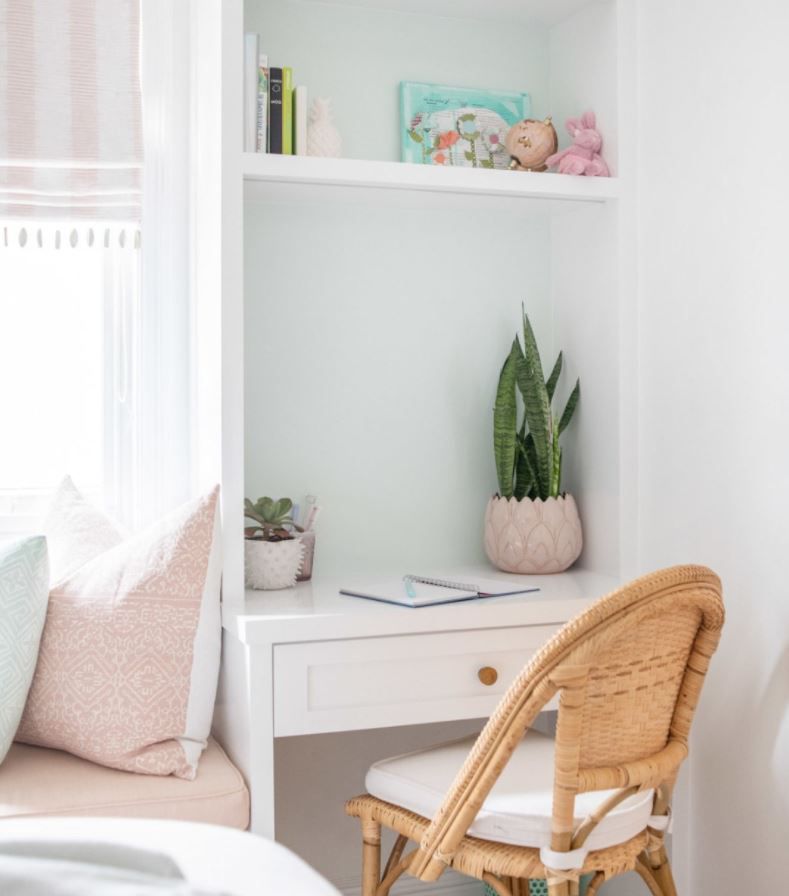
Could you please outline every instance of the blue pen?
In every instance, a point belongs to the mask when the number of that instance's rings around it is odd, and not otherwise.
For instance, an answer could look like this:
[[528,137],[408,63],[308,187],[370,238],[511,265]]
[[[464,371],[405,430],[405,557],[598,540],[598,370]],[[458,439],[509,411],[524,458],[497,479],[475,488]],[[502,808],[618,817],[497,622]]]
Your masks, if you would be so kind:
[[414,588],[413,583],[410,576],[404,576],[403,580],[407,596],[412,599],[416,597],[416,592]]

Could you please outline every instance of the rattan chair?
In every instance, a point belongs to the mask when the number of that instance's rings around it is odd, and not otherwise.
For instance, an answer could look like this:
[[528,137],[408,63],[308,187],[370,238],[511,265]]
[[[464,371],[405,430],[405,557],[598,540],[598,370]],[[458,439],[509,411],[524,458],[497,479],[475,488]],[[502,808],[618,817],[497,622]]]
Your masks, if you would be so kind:
[[[365,794],[347,802],[346,813],[361,820],[363,843],[362,896],[385,896],[403,872],[424,881],[435,881],[447,867],[486,882],[498,896],[529,896],[529,879],[544,879],[551,896],[576,896],[581,876],[593,875],[587,894],[596,894],[603,880],[636,869],[654,896],[675,896],[676,890],[664,845],[673,788],[680,765],[687,755],[689,730],[710,659],[716,648],[724,619],[719,578],[707,568],[683,565],[648,575],[595,602],[589,609],[564,626],[534,657],[513,682],[471,749],[431,818],[400,803]],[[516,750],[526,749],[531,723],[558,691],[559,701],[556,737],[548,774],[545,842],[525,846],[468,833],[478,815],[485,817],[489,795]],[[584,844],[629,801],[648,800],[647,814],[625,840],[590,849]],[[394,830],[398,836],[382,876],[380,869],[381,826]],[[577,817],[576,798],[586,801],[592,793],[597,808],[585,817]],[[417,845],[404,855],[409,840]]]

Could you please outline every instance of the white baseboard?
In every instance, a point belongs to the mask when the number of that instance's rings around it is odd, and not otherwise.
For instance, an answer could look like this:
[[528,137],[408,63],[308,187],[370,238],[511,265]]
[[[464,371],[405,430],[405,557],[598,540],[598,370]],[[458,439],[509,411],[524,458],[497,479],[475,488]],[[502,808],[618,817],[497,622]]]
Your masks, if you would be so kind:
[[[438,881],[430,883],[421,882],[412,878],[401,878],[393,887],[391,892],[392,896],[482,896],[485,887],[481,882],[451,871],[446,871]],[[334,883],[344,896],[362,896],[358,876],[342,880],[335,880]]]

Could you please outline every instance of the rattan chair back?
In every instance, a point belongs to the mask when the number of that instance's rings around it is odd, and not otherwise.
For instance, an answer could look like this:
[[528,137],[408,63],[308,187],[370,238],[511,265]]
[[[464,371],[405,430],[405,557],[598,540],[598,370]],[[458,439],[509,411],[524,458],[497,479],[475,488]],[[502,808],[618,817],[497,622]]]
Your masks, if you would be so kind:
[[[679,766],[687,754],[687,738],[709,661],[717,645],[724,617],[719,579],[709,568],[683,565],[643,577],[601,599],[561,629],[534,657],[513,682],[481,733],[442,804],[421,838],[420,848],[409,865],[409,873],[424,880],[435,880],[449,863],[508,759],[539,712],[559,693],[551,849],[566,852],[581,847],[589,832],[615,804],[640,789],[655,788],[655,814],[665,813]],[[575,797],[579,792],[618,789],[618,793],[578,828],[574,820]]]

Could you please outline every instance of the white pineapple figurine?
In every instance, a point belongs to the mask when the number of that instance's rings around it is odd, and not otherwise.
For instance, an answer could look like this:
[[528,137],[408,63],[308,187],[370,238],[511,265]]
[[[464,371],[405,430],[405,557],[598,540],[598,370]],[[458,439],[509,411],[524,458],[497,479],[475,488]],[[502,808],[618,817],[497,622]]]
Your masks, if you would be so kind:
[[340,157],[342,153],[342,139],[339,132],[332,119],[331,100],[327,98],[316,98],[310,108],[307,141],[307,152],[308,156],[327,157]]

